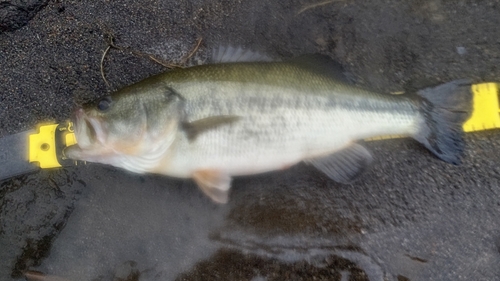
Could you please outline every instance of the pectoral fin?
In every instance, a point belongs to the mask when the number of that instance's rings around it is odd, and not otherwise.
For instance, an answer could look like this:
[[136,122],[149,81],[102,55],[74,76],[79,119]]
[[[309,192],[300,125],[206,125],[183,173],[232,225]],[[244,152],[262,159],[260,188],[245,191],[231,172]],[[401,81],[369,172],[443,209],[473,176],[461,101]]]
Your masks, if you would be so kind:
[[333,154],[323,157],[308,160],[304,162],[311,164],[335,181],[346,184],[353,181],[358,176],[363,173],[372,161],[373,159],[369,151],[359,144],[353,144],[348,147]]
[[228,175],[222,172],[214,170],[199,170],[192,175],[194,180],[202,191],[215,202],[223,204],[227,203],[228,199],[228,195],[231,183],[231,177]]
[[223,115],[221,116],[213,116],[201,119],[191,122],[187,122],[183,123],[183,128],[186,133],[189,140],[194,140],[200,134],[204,132],[224,125],[228,125],[239,120],[242,117],[231,115]]

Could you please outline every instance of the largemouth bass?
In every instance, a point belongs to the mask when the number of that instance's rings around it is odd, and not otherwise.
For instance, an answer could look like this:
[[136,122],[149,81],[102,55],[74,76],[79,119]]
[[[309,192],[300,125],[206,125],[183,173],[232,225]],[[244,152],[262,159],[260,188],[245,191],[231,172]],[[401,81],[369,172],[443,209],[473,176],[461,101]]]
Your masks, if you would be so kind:
[[[206,195],[218,203],[227,203],[232,176],[248,175],[283,169],[303,161],[311,164],[337,182],[348,183],[358,176],[372,162],[372,155],[356,140],[385,135],[405,135],[413,137],[441,159],[449,163],[458,164],[464,147],[462,124],[471,113],[471,99],[470,82],[459,80],[419,91],[415,97],[384,95],[353,86],[330,58],[320,55],[311,55],[280,62],[234,62],[234,56],[226,53],[222,63],[210,64],[175,70],[154,76],[104,97],[93,104],[75,111],[75,132],[78,144],[66,149],[65,154],[69,158],[112,165],[137,173],[155,173],[180,178],[192,178]],[[256,55],[242,55],[242,51],[234,51],[237,57],[252,58]]]

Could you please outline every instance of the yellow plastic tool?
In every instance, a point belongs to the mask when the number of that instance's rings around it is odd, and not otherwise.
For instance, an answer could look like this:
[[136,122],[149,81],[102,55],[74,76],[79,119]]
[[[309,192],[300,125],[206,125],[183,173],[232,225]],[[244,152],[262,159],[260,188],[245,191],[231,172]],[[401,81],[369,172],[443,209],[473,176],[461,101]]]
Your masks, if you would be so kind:
[[68,124],[67,128],[68,132],[65,135],[65,142],[66,146],[68,146],[73,145],[77,143],[76,137],[74,133],[73,127],[73,123],[72,122],[68,122]]
[[61,167],[60,158],[60,150],[65,147],[76,144],[76,139],[73,130],[73,124],[69,122],[66,124],[54,124],[38,125],[37,133],[29,135],[29,162],[37,162],[41,168],[50,168]]
[[55,131],[58,125],[59,124],[53,124],[49,125],[40,125],[36,134],[29,135],[29,162],[38,162],[41,168],[47,168],[60,167],[56,154],[55,135]]
[[473,96],[473,112],[470,119],[464,123],[463,128],[465,132],[469,132],[500,128],[500,115],[499,92],[499,84],[495,83],[483,83],[481,84],[476,84],[472,86]]

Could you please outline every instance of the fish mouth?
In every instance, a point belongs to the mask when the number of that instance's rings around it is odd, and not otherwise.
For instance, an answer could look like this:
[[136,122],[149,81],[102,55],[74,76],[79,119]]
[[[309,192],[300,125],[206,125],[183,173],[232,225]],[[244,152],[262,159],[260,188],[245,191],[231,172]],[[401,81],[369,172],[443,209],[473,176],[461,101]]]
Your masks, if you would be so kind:
[[95,142],[97,138],[96,137],[96,132],[91,122],[90,122],[86,119],[84,119],[83,122],[85,122],[85,125],[87,129],[87,135],[90,141]]
[[75,125],[75,136],[77,140],[78,145],[82,148],[90,146],[97,143],[103,143],[104,137],[103,139],[104,133],[100,124],[101,122],[96,118],[88,116],[88,114],[81,108],[77,108],[73,117],[73,121]]
[[71,118],[71,121],[73,121],[74,131],[77,143],[64,149],[63,153],[68,158],[76,160],[89,161],[100,159],[101,154],[105,152],[107,147],[105,144],[105,134],[102,122],[99,117],[90,116],[83,108],[77,108]]

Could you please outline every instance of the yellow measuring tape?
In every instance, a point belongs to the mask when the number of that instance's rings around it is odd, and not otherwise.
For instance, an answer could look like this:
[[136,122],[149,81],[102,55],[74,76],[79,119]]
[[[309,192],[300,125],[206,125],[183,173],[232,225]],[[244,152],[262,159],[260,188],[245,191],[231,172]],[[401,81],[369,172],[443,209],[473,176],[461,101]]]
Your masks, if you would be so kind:
[[472,85],[473,97],[473,112],[470,119],[464,123],[463,128],[465,132],[469,132],[500,128],[500,115],[499,92],[499,84],[495,83],[484,83]]
[[[61,148],[72,145],[77,143],[73,130],[73,124],[69,122],[65,124],[55,124],[39,125],[37,133],[29,136],[29,162],[38,162],[41,168],[48,168],[61,167]],[[472,85],[473,97],[473,112],[470,119],[464,123],[463,128],[465,132],[470,132],[500,128],[500,121],[499,84],[495,83],[484,83]],[[403,137],[401,136],[381,136],[383,137],[372,138],[368,140],[376,140]]]

